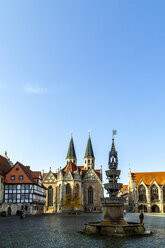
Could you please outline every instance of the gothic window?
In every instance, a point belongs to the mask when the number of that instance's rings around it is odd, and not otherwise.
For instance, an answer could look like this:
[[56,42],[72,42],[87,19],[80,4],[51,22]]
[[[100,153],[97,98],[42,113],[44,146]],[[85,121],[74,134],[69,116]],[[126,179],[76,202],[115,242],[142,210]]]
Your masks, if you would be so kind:
[[61,201],[61,183],[59,186],[59,198]]
[[88,204],[93,204],[93,188],[90,186],[88,189]]
[[140,185],[139,190],[138,188],[139,197],[139,201],[144,202],[146,201],[146,190],[144,186],[145,185]]
[[48,206],[53,206],[53,190],[52,186],[49,186],[48,189]]
[[165,201],[165,186],[164,184],[163,191],[163,201]]
[[76,184],[75,189],[75,198],[78,198],[79,196],[79,184]]
[[69,182],[66,186],[66,194],[71,194],[71,188]]
[[158,189],[156,185],[154,185],[156,184],[152,185],[151,190],[151,201],[157,201],[159,198],[158,193]]

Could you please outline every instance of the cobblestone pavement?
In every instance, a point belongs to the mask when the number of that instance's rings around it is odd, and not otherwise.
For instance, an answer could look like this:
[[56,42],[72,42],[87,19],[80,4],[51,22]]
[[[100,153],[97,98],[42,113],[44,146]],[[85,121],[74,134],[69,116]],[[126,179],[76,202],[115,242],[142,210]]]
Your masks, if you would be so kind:
[[[91,221],[98,221],[103,218],[101,214],[85,214],[80,216],[64,216],[58,215],[36,216],[28,216],[23,220],[18,217],[12,217],[0,218],[0,248],[51,248],[56,247],[63,248],[79,248],[83,247],[87,248],[104,248],[108,247],[113,248],[125,248],[129,247],[134,248],[139,248],[143,247],[152,248],[165,248],[165,220],[164,215],[145,215],[144,221],[146,229],[153,231],[153,235],[149,237],[120,238],[94,237],[83,235],[77,232],[82,230],[85,223]],[[128,221],[133,221],[138,222],[138,214],[127,214],[126,219]]]

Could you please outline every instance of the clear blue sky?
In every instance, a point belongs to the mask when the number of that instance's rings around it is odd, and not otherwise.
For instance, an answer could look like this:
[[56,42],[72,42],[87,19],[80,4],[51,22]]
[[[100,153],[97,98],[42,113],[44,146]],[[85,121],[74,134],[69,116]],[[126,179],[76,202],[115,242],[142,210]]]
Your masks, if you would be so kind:
[[48,170],[50,165],[54,171],[61,166],[65,166],[65,160],[70,138],[70,134],[72,130],[78,161],[78,165],[82,165],[88,137],[88,130],[91,130],[91,135],[96,161],[96,168],[103,164],[103,170],[108,169],[108,153],[111,147],[112,129],[117,129],[116,146],[119,156],[119,167],[122,171],[121,181],[127,184],[127,178],[129,163],[132,171],[165,171],[165,18],[165,1],[148,0],[143,1],[123,0],[118,1],[104,0],[51,0],[47,1],[41,0],[0,1],[0,110],[1,114],[0,123],[0,152],[3,156],[5,148],[13,162],[19,161],[35,170]]

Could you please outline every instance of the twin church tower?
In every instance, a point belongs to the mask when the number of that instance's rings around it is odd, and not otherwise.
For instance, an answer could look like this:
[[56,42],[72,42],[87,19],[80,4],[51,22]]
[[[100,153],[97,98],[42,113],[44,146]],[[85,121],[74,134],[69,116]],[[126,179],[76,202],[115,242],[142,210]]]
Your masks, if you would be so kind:
[[[95,159],[91,141],[90,134],[89,135],[89,136],[86,149],[84,159],[84,168],[87,170],[91,168],[94,169],[95,165]],[[74,143],[72,135],[71,134],[71,138],[69,146],[67,155],[66,160],[67,162],[71,162],[75,164],[76,165],[77,165],[77,161],[76,154],[75,150]]]
[[66,161],[66,166],[61,169],[56,173],[50,170],[48,173],[44,173],[42,182],[44,186],[48,189],[47,192],[45,208],[45,213],[65,212],[72,211],[95,212],[101,212],[101,203],[100,198],[104,197],[103,196],[102,179],[102,169],[95,169],[95,159],[91,139],[90,134],[89,136],[86,149],[84,159],[84,166],[77,166],[77,159],[74,144],[73,137],[71,137],[67,154]]

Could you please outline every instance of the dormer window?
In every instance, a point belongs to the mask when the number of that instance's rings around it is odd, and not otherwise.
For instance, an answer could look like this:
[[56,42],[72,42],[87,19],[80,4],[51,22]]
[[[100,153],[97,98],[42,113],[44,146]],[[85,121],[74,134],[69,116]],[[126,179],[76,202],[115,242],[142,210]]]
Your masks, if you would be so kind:
[[10,179],[13,181],[14,179],[15,181],[15,175],[11,175]]
[[23,175],[19,175],[19,180],[23,180]]

